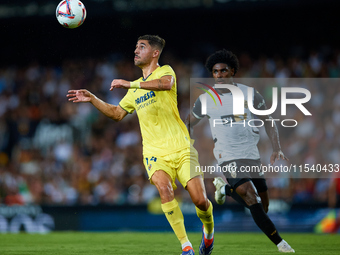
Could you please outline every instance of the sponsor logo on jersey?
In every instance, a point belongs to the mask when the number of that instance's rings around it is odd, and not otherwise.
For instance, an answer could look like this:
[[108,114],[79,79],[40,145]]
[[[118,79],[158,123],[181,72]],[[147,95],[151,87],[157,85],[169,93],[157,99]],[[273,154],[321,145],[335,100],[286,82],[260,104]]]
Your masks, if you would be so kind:
[[153,91],[151,91],[147,93],[140,97],[135,100],[136,106],[137,106],[142,103],[154,97],[156,97],[155,92]]
[[156,97],[156,95],[154,91],[151,91],[136,99],[135,100],[136,108],[135,106],[136,111],[140,111],[139,110],[144,108],[152,104],[157,102]]

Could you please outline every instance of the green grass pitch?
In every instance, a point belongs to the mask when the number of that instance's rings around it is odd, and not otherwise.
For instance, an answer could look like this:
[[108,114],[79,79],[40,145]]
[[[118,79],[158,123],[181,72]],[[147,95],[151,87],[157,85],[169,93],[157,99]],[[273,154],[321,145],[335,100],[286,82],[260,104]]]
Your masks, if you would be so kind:
[[[102,233],[96,232],[54,232],[52,233],[43,235],[39,234],[0,234],[0,255],[7,255],[70,255],[76,254],[87,255],[100,255],[115,254],[119,255],[136,254],[150,255],[152,254],[177,255],[181,253],[180,245],[173,233],[161,232],[106,232]],[[280,254],[277,249],[263,233],[225,233],[217,232],[215,235],[215,242],[214,255],[231,254],[235,255]],[[297,254],[302,255],[325,254],[329,255],[334,254],[340,254],[340,235],[334,235],[299,234],[283,233],[282,236],[295,250]],[[188,233],[189,238],[192,243],[197,254],[201,237],[201,233]]]

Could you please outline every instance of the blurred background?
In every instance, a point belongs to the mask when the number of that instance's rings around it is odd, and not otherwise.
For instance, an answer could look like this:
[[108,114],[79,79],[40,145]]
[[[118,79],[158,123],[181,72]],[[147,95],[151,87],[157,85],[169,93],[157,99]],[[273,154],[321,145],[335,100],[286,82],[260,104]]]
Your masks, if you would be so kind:
[[[133,81],[141,76],[141,70],[133,65],[134,50],[137,38],[144,34],[157,34],[167,41],[159,64],[170,64],[176,73],[178,84],[178,105],[183,121],[190,111],[190,78],[210,77],[203,64],[209,55],[223,48],[233,51],[239,57],[240,67],[237,78],[340,78],[340,44],[338,11],[340,2],[333,0],[147,0],[83,0],[87,10],[87,17],[83,25],[76,29],[66,29],[57,22],[54,10],[60,1],[42,0],[0,1],[0,232],[68,230],[163,229],[170,229],[161,210],[156,188],[149,183],[143,164],[140,131],[136,114],[128,115],[120,124],[108,119],[89,104],[73,104],[66,101],[67,90],[86,88],[108,103],[117,104],[127,91],[120,89],[109,92],[110,83],[115,77]],[[340,175],[333,174],[325,178],[268,178],[271,217],[279,228],[288,231],[313,231],[336,232],[336,207],[339,207]],[[279,128],[282,149],[292,164],[339,164],[340,86],[314,86],[309,108],[314,117],[303,119],[297,111],[293,117],[301,121],[298,127],[290,129]],[[224,206],[214,205],[217,230],[229,231],[258,230],[243,208],[228,198]],[[189,196],[179,185],[176,195],[181,204],[189,230],[201,230]],[[212,143],[204,123],[196,127],[195,134],[206,140],[196,146],[202,159],[213,162]],[[263,162],[267,162],[271,152],[269,140],[261,129],[260,151]],[[209,198],[214,202],[214,189],[211,179],[206,179],[206,186]],[[260,91],[271,105],[271,96],[263,86]],[[115,217],[129,217],[129,222],[114,222]],[[325,216],[331,219],[332,224],[319,224]]]

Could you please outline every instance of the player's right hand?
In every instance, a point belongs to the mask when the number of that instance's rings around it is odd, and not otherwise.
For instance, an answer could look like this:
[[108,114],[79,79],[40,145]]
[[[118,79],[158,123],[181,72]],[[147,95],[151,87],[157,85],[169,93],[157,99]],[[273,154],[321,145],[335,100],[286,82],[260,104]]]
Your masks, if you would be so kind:
[[88,90],[84,89],[79,89],[81,90],[69,90],[67,95],[66,95],[69,99],[67,100],[74,102],[74,103],[81,102],[90,102],[91,100],[91,95],[92,95]]
[[280,160],[281,159],[289,161],[289,160],[284,154],[281,150],[277,151],[273,151],[272,156],[271,154],[270,161],[271,165],[273,165],[274,164],[276,160]]

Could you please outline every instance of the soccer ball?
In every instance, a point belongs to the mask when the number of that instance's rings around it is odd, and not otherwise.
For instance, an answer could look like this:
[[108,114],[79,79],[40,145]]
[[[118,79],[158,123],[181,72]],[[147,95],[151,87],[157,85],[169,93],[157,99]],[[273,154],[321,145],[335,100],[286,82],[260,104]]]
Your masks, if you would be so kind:
[[56,17],[59,23],[63,26],[67,28],[76,28],[83,24],[84,21],[86,17],[86,10],[84,5],[81,1],[77,0],[62,0],[59,4],[56,9]]

